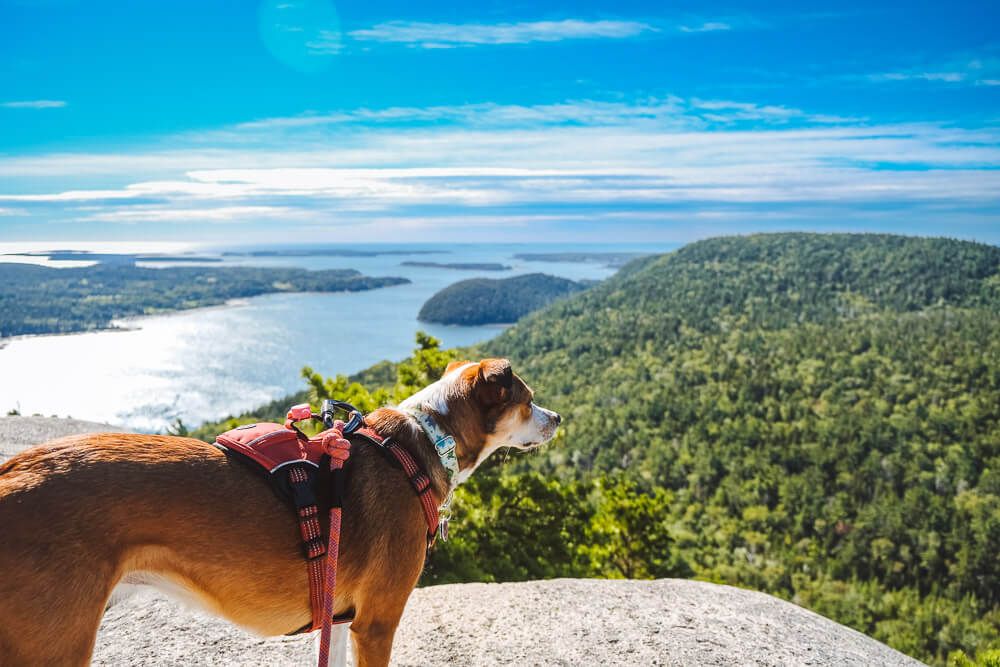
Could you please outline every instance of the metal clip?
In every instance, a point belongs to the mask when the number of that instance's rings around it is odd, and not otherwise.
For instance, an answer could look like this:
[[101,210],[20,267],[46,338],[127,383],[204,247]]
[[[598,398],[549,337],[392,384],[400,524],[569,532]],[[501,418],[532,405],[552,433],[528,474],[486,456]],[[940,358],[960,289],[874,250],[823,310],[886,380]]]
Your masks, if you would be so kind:
[[438,534],[442,542],[447,542],[449,533],[448,531],[449,523],[449,518],[445,516],[441,516],[439,519]]

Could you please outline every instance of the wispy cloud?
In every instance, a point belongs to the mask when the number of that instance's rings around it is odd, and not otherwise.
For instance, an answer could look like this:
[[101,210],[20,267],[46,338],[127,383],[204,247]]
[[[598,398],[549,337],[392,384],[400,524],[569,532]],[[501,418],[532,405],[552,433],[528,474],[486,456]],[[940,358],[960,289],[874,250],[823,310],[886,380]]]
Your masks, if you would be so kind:
[[46,100],[34,100],[14,101],[0,102],[0,107],[19,109],[42,109],[61,108],[67,106],[67,102],[60,100]]
[[628,103],[587,100],[535,105],[503,105],[492,103],[414,107],[390,107],[378,109],[363,108],[323,114],[308,114],[299,116],[268,118],[239,124],[234,129],[240,131],[248,131],[356,124],[371,125],[414,125],[438,123],[444,121],[474,127],[489,127],[576,124],[612,124],[630,120],[654,120],[661,122],[680,117],[684,110],[684,101],[678,97],[654,98]]
[[869,75],[867,78],[875,82],[906,81],[916,81],[937,82],[956,83],[965,82],[968,78],[968,73],[956,71],[926,71],[913,70],[909,71],[887,72]]
[[306,48],[311,55],[335,55],[344,50],[344,46],[342,38],[339,31],[331,30],[319,30],[317,37],[306,42]]
[[733,27],[730,23],[719,21],[707,21],[699,24],[687,25],[681,25],[678,29],[683,32],[692,33],[705,32],[728,31],[733,29]]
[[[283,220],[302,227],[312,224],[349,224],[380,227],[461,229],[464,221],[479,226],[585,224],[602,220],[656,225],[658,220],[838,220],[855,220],[874,211],[906,210],[908,219],[994,218],[1000,182],[1000,128],[972,130],[929,124],[881,124],[831,117],[758,101],[665,98],[618,102],[586,100],[535,106],[482,104],[449,107],[360,109],[315,116],[268,119],[211,133],[170,137],[162,146],[125,154],[60,154],[0,158],[0,206],[14,206],[27,213],[15,217],[98,223],[230,223]],[[115,186],[60,188],[58,184],[86,178]]]
[[412,126],[445,122],[485,128],[570,125],[654,124],[661,128],[678,128],[705,127],[709,125],[733,125],[755,121],[776,124],[803,122],[818,124],[833,124],[855,122],[863,119],[811,113],[792,107],[736,101],[665,96],[644,98],[627,103],[591,100],[572,100],[560,103],[531,105],[503,105],[488,103],[418,107],[390,107],[379,109],[356,109],[324,114],[308,114],[299,116],[267,118],[240,124],[232,128],[237,131],[292,130],[303,128],[354,124],[368,127],[381,125]]
[[440,48],[488,45],[523,44],[535,42],[552,42],[583,39],[619,39],[633,37],[660,30],[649,23],[630,20],[593,20],[565,19],[556,21],[539,21],[489,24],[485,23],[468,23],[462,24],[395,21],[378,24],[370,28],[349,31],[348,36],[356,41],[388,42],[419,46],[425,48]]
[[[764,27],[764,23],[751,17],[708,18],[702,17],[687,17],[683,20],[675,19],[607,19],[597,20],[574,18],[551,20],[490,23],[486,22],[444,23],[413,21],[390,21],[342,33],[336,30],[322,30],[305,45],[311,55],[328,55],[341,53],[349,48],[352,43],[367,44],[375,43],[400,45],[412,48],[431,49],[448,49],[483,46],[519,45],[535,43],[551,43],[572,40],[618,40],[685,33],[705,33]],[[287,26],[280,24],[275,28],[287,30]]]
[[286,220],[301,215],[303,211],[290,207],[264,206],[232,206],[204,207],[189,209],[166,206],[137,206],[128,208],[107,210],[81,215],[81,220],[132,224],[152,222],[191,223],[236,223],[250,219],[279,219]]
[[865,75],[863,78],[876,83],[895,82],[917,82],[953,85],[990,86],[1000,85],[1000,58],[993,56],[972,56],[966,55],[932,65],[919,66]]
[[704,120],[727,125],[750,121],[771,124],[785,124],[795,122],[805,122],[818,125],[855,123],[864,119],[826,114],[809,113],[800,109],[779,105],[763,104],[723,100],[706,100],[694,98],[688,103],[692,112]]

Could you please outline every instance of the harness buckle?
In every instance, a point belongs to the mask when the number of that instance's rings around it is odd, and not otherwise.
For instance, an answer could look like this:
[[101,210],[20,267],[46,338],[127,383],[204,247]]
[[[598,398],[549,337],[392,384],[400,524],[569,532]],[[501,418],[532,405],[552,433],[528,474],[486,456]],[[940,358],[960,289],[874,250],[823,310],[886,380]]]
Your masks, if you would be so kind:
[[429,477],[422,472],[418,472],[417,474],[409,478],[411,485],[418,494],[422,494],[428,490],[431,485],[431,481]]
[[291,490],[293,503],[298,510],[311,506],[317,506],[316,498],[309,483],[308,477],[303,473],[304,479],[300,480],[293,476],[289,476],[289,485]]
[[304,559],[308,561],[312,561],[327,555],[327,548],[321,535],[311,540],[302,543]]

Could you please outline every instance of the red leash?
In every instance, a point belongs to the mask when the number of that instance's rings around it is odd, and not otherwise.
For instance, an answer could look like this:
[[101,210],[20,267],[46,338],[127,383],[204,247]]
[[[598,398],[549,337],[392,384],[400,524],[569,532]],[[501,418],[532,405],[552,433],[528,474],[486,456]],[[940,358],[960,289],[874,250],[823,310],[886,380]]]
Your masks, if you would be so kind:
[[[318,618],[321,631],[318,655],[318,667],[327,667],[329,659],[329,647],[332,633],[334,601],[342,519],[343,469],[350,456],[352,443],[343,435],[344,422],[337,420],[333,427],[317,436],[321,441],[324,450],[330,457],[330,469],[334,484],[333,499],[329,515],[330,524],[326,554],[325,575],[320,575],[321,559],[311,557],[312,528],[306,529],[301,516],[302,536],[307,546],[309,561],[310,600],[313,613],[313,630],[317,625]],[[409,483],[419,497],[428,526],[427,533],[428,548],[432,546],[437,533],[439,520],[437,504],[431,491],[431,480],[406,450],[393,441],[387,441],[370,429],[362,428],[355,431],[388,450],[400,464],[407,476]],[[315,525],[317,539],[319,526],[314,518],[310,525]]]
[[[296,511],[308,575],[311,621],[298,631],[320,631],[320,667],[327,667],[333,624],[353,621],[353,612],[333,618],[333,611],[346,480],[345,466],[351,455],[351,442],[346,438],[355,434],[363,436],[383,453],[391,454],[406,474],[409,483],[420,500],[427,524],[427,544],[429,549],[438,531],[438,502],[433,496],[430,479],[405,448],[364,426],[364,418],[357,409],[347,403],[326,399],[321,414],[314,414],[307,403],[290,407],[284,426],[268,422],[237,427],[217,436],[216,445],[225,452],[234,454],[265,470],[269,480],[279,494],[291,502]],[[329,458],[329,494],[330,502],[328,539],[323,541],[319,505],[313,486],[317,479],[314,469],[321,467],[324,456]],[[318,418],[331,427],[310,439],[295,427],[295,422]],[[333,410],[342,410],[351,415],[349,423],[333,419]]]
[[[335,490],[335,500],[330,509],[329,516],[330,523],[326,557],[325,576],[322,587],[314,587],[310,575],[310,589],[311,603],[314,610],[319,602],[318,598],[322,595],[322,619],[318,658],[318,667],[328,667],[329,647],[332,632],[334,599],[338,561],[342,513],[341,499],[336,497],[341,490]],[[330,457],[330,470],[334,476],[343,474],[342,470],[350,456],[351,444],[343,435],[344,422],[336,421],[333,428],[324,433],[322,443],[325,451]],[[314,625],[316,617],[314,612]]]

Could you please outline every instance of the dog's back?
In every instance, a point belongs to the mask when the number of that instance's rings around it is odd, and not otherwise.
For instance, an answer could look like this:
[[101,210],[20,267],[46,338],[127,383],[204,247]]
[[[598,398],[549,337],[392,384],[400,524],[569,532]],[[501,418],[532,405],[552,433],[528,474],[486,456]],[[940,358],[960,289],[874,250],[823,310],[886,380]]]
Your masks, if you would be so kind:
[[[219,615],[264,635],[287,634],[310,624],[309,585],[295,512],[277,498],[264,480],[211,445],[187,438],[123,434],[103,434],[63,439],[19,454],[0,469],[0,663],[78,665],[87,663],[106,600],[119,582],[163,583]],[[380,408],[365,417],[366,426],[409,452],[440,505],[458,483],[469,476],[490,453],[503,446],[528,450],[552,439],[561,417],[535,404],[531,390],[512,371],[508,360],[489,359],[478,362],[453,362],[439,381],[413,395],[397,408]],[[354,611],[351,633],[361,664],[388,665],[394,633],[423,566],[428,533],[424,512],[403,468],[387,460],[375,447],[359,447],[347,469],[333,614]]]
[[[306,600],[272,592],[275,579],[293,587],[305,587],[295,526],[271,492],[211,446],[192,439],[125,434],[68,437],[27,450],[0,465],[0,631],[0,664],[86,664],[106,602],[116,584],[128,573],[160,577],[189,592],[204,607],[260,631],[278,635],[289,630],[288,624],[308,615]],[[227,601],[249,597],[268,601],[252,614]],[[246,587],[239,594],[231,588]]]
[[[307,575],[295,515],[249,467],[233,461],[215,447],[194,439],[130,434],[97,434],[69,437],[26,450],[0,466],[0,664],[86,664],[107,600],[119,582],[158,582],[208,610],[263,635],[284,635],[310,622]],[[337,608],[347,609],[358,604],[357,589],[408,594],[422,566],[423,518],[401,471],[391,470],[379,454],[362,449],[353,459],[346,501],[341,570],[338,576]]]

